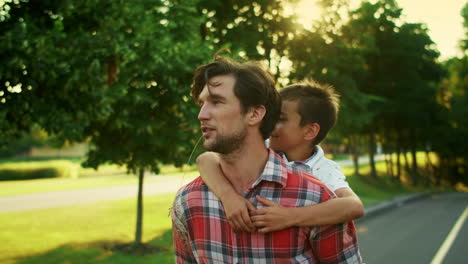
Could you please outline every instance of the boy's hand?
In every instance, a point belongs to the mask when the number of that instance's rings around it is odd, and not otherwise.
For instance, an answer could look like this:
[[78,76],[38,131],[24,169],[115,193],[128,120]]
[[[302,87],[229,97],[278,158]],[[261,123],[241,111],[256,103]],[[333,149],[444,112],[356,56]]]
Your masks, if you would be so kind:
[[224,199],[223,204],[227,218],[234,231],[237,232],[243,231],[244,232],[255,232],[255,227],[251,221],[249,212],[253,212],[257,209],[250,202],[239,195],[235,195],[231,196]]
[[292,215],[293,211],[286,207],[284,207],[270,200],[263,198],[259,196],[256,196],[257,200],[259,201],[267,207],[262,208],[255,211],[255,215],[251,217],[254,225],[258,228],[258,232],[264,233],[281,230],[285,229],[294,225],[294,216]]

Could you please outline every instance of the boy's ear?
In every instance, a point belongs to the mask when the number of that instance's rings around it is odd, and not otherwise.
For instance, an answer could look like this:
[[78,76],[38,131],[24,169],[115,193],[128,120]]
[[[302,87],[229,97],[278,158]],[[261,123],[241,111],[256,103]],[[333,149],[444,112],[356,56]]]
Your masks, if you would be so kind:
[[261,122],[263,119],[266,113],[266,110],[264,105],[258,105],[260,106],[252,107],[251,108],[248,113],[248,123],[251,125],[255,125]]
[[314,140],[317,136],[320,131],[320,125],[317,123],[314,123],[310,124],[306,124],[304,127],[305,131],[304,135],[304,139],[310,141]]

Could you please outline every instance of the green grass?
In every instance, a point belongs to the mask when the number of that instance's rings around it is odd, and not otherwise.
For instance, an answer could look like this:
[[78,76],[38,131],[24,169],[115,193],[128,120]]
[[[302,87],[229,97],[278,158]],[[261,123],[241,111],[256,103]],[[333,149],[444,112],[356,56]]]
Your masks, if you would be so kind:
[[[408,182],[409,175],[404,172],[404,168],[402,168],[403,177],[403,183],[398,183],[392,180],[387,174],[387,170],[385,161],[379,161],[375,163],[378,177],[377,179],[373,179],[369,176],[370,172],[370,165],[361,165],[359,171],[361,175],[354,175],[354,168],[351,166],[342,167],[343,173],[347,176],[347,180],[352,188],[361,199],[365,205],[367,205],[390,199],[398,195],[407,194],[413,192],[423,192],[436,190],[432,187],[416,186],[411,186]],[[423,168],[426,162],[424,153],[418,153],[417,157],[419,166],[419,170],[421,173],[425,173]]]
[[0,263],[5,264],[81,264],[97,263],[101,264],[120,263],[124,264],[129,263],[141,264],[146,263],[174,263],[171,228],[171,223],[168,213],[174,194],[150,196],[144,198],[144,222],[143,241],[159,248],[160,252],[143,256],[129,255],[110,250],[116,244],[132,242],[134,237],[136,208],[135,199],[129,199],[91,204],[40,210],[1,214],[0,223],[2,230],[0,234]]

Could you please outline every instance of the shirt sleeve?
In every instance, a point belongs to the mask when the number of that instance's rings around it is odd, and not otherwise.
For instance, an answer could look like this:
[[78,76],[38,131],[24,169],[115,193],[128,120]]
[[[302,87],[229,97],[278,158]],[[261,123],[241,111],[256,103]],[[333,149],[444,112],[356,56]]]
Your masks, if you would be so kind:
[[[355,263],[362,263],[362,259],[360,253],[357,241],[357,235],[354,223],[352,221],[344,224],[330,225],[316,227],[316,231],[311,234],[310,241],[313,251],[319,263],[338,263],[342,264]],[[327,190],[324,190],[322,201],[323,202],[327,200],[331,197]]]
[[319,173],[322,174],[319,178],[320,179],[332,190],[335,191],[342,188],[350,188],[345,176],[342,171],[339,165],[335,162],[328,160],[327,160],[322,168],[319,169],[323,170]]
[[173,206],[171,209],[172,229],[173,233],[173,240],[176,262],[177,264],[188,263],[197,263],[197,262],[190,245],[187,229],[185,224],[185,220],[181,198],[180,193],[175,198]]

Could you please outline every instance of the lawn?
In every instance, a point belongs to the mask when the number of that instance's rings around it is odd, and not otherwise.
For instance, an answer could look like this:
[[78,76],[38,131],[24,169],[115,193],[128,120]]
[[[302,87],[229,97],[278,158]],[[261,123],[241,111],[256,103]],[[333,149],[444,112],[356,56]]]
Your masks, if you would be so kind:
[[144,224],[143,241],[160,248],[160,252],[143,256],[128,255],[110,250],[116,244],[131,242],[133,239],[135,227],[136,204],[135,199],[129,199],[50,209],[1,214],[0,221],[2,228],[0,235],[0,263],[5,264],[81,264],[97,263],[101,264],[114,263],[133,263],[137,264],[150,263],[173,263],[171,224],[168,211],[175,194],[144,197]]

